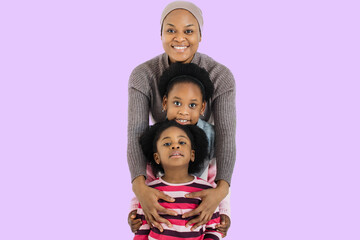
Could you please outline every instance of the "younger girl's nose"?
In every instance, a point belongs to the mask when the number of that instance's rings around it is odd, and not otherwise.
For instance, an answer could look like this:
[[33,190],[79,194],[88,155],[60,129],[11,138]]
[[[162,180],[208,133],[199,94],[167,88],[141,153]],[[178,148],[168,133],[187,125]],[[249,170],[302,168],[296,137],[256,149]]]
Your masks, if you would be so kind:
[[174,146],[173,144],[172,149],[179,149],[179,145],[177,144],[175,145]]

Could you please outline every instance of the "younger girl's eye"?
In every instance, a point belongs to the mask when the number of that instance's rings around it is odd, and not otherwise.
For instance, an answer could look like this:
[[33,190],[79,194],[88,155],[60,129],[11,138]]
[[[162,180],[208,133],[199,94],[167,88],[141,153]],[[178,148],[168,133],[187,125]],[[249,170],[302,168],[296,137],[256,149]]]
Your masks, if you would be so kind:
[[174,105],[179,106],[181,106],[181,103],[178,101],[174,101]]
[[170,146],[172,144],[169,142],[167,142],[162,145],[166,146]]
[[198,105],[194,103],[190,103],[192,104],[189,104],[190,109],[191,108],[194,108]]
[[186,142],[182,141],[180,141],[179,144],[182,145],[186,144]]

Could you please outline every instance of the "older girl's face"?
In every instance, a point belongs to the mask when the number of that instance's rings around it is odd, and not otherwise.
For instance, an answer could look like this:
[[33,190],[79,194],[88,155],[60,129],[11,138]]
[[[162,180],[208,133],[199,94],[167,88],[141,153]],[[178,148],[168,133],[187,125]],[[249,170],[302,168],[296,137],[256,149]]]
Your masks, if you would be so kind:
[[200,31],[198,23],[196,19],[189,11],[182,9],[176,9],[169,13],[164,20],[162,28],[162,36],[161,36],[163,47],[165,51],[168,55],[171,63],[175,62],[190,63],[199,46],[199,42],[201,41]]

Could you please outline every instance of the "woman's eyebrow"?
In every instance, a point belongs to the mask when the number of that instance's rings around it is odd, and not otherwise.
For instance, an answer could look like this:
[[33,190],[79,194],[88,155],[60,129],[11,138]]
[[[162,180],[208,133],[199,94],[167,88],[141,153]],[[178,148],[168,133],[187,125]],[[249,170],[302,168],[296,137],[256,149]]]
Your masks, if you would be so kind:
[[[193,24],[187,24],[189,25],[185,25],[185,27],[190,27],[195,25]],[[176,26],[170,23],[165,24],[168,25],[172,27],[174,27]]]

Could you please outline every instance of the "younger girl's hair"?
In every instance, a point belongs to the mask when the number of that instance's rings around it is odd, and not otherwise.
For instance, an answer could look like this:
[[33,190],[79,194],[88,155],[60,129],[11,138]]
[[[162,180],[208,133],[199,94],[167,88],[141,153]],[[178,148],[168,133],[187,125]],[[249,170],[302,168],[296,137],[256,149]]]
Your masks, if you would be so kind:
[[141,135],[140,140],[140,144],[148,162],[149,162],[155,175],[159,172],[164,173],[164,169],[161,165],[156,163],[153,156],[157,151],[157,142],[160,136],[163,131],[170,127],[177,127],[181,129],[186,133],[189,138],[191,142],[191,147],[195,152],[195,162],[190,161],[189,166],[188,173],[193,174],[199,172],[201,169],[208,152],[208,141],[206,135],[203,130],[198,127],[194,125],[182,125],[173,120],[169,121],[165,120],[167,121],[157,123],[150,127],[145,133]]
[[205,69],[200,67],[196,64],[192,63],[187,64],[177,63],[172,63],[163,73],[160,78],[158,87],[159,91],[161,97],[167,96],[170,91],[176,83],[190,82],[196,84],[200,89],[202,93],[202,97],[203,101],[208,101],[212,97],[214,90],[213,84],[210,79],[209,74]]

